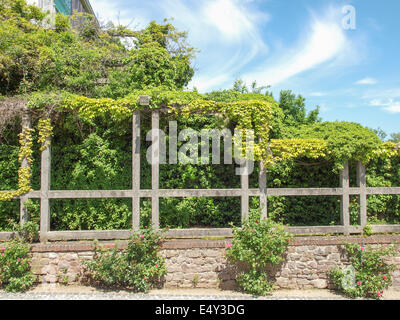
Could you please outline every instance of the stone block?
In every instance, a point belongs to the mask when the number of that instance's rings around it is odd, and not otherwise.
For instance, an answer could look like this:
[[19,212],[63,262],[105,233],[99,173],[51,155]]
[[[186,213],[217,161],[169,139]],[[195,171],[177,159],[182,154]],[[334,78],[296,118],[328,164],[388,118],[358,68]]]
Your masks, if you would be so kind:
[[316,288],[322,289],[327,287],[327,281],[324,279],[316,279],[311,281],[311,284]]

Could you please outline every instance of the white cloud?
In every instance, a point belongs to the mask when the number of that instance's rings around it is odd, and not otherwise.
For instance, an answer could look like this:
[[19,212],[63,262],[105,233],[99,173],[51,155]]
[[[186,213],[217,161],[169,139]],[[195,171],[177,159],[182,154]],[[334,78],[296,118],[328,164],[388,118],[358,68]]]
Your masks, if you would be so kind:
[[111,21],[116,25],[121,25],[126,26],[132,29],[143,27],[150,21],[147,17],[146,13],[141,10],[132,7],[128,8],[123,6],[123,1],[119,0],[110,1],[106,0],[91,0],[90,2],[93,8],[95,14],[100,22],[106,24]]
[[321,92],[313,92],[309,94],[309,96],[318,97],[326,96],[328,94]]
[[215,25],[218,30],[226,37],[229,39],[239,39],[244,36],[251,34],[257,38],[257,32],[252,17],[253,15],[234,1],[230,0],[218,0],[208,2],[203,9],[204,20],[211,24]]
[[278,53],[275,59],[271,59],[261,66],[256,71],[249,73],[244,77],[246,81],[258,80],[257,82],[270,85],[275,85],[303,72],[314,68],[322,64],[341,57],[342,54],[348,51],[349,45],[345,34],[338,21],[336,12],[331,9],[325,17],[315,18],[313,20],[307,36],[295,46],[286,50],[286,54]]
[[362,85],[372,85],[377,83],[377,80],[373,78],[367,77],[365,78],[364,78],[355,82],[355,84]]
[[393,99],[388,99],[384,100],[380,99],[375,99],[371,101],[370,100],[370,105],[380,107],[387,111],[391,113],[400,113],[400,101],[396,101]]
[[188,42],[202,51],[197,54],[196,63],[201,64],[189,86],[195,86],[202,92],[219,86],[232,85],[240,70],[257,56],[268,52],[268,47],[262,38],[260,25],[267,22],[270,18],[266,12],[261,13],[249,2],[234,0],[209,0],[199,1],[177,0],[163,0],[160,4],[160,8],[165,16],[174,17],[174,21],[179,29],[188,31]]
[[320,111],[324,113],[329,111],[331,110],[328,106],[327,107],[325,103],[323,103],[319,105],[320,107]]

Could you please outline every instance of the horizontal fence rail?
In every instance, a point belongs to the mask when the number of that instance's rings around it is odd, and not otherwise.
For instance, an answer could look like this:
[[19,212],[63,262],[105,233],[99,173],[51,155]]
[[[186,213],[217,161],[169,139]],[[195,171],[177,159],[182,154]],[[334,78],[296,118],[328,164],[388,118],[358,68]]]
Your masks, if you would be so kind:
[[[152,189],[140,189],[140,112],[136,111],[132,116],[132,189],[126,190],[50,190],[51,154],[50,147],[43,150],[41,156],[41,191],[31,191],[16,199],[20,198],[20,219],[22,224],[27,218],[24,206],[24,202],[29,199],[40,199],[40,241],[76,240],[93,239],[105,240],[118,239],[128,239],[140,227],[140,198],[151,198],[152,204],[152,223],[154,228],[159,229],[159,199],[163,197],[241,197],[241,213],[242,219],[248,217],[249,207],[249,197],[259,197],[262,216],[268,217],[267,196],[340,196],[340,225],[328,226],[297,226],[285,227],[288,231],[294,234],[324,234],[328,233],[351,234],[360,234],[367,223],[367,195],[400,195],[400,187],[366,187],[366,168],[360,161],[357,165],[357,187],[349,187],[349,166],[346,162],[340,176],[340,187],[336,188],[267,188],[266,181],[267,177],[262,162],[260,165],[259,188],[249,188],[249,175],[241,175],[241,187],[228,189],[159,189],[159,147],[152,148]],[[90,230],[68,231],[50,231],[50,199],[78,199],[85,199],[108,198],[132,198],[132,230]],[[172,229],[167,231],[165,237],[173,238],[232,237],[232,230],[228,228],[206,228],[202,229]],[[359,226],[350,225],[350,212],[349,208],[350,196],[358,195],[360,210]],[[372,225],[372,231],[377,233],[400,232],[400,225]],[[159,123],[160,115],[159,110],[153,110],[151,119],[152,129],[159,129]],[[0,240],[8,240],[14,236],[14,232],[0,232]],[[158,130],[152,130],[153,146],[155,141],[159,141]],[[25,116],[23,126],[30,126],[30,119]],[[43,144],[50,145],[50,141],[48,140]],[[24,161],[22,165],[27,166]]]

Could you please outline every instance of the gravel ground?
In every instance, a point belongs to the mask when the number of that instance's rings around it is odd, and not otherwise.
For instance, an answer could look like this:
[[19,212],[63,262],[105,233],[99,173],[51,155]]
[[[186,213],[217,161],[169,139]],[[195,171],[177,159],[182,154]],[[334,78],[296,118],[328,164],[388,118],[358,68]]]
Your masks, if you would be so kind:
[[[322,289],[300,290],[278,290],[273,292],[271,296],[263,297],[256,297],[232,291],[223,291],[215,289],[167,289],[153,290],[146,294],[137,294],[123,290],[119,291],[103,290],[90,287],[70,285],[71,286],[53,285],[39,285],[25,293],[20,293],[14,294],[0,291],[0,300],[344,300],[346,298],[331,291]],[[395,291],[389,290],[384,293],[383,299],[392,300],[400,300],[400,291]]]

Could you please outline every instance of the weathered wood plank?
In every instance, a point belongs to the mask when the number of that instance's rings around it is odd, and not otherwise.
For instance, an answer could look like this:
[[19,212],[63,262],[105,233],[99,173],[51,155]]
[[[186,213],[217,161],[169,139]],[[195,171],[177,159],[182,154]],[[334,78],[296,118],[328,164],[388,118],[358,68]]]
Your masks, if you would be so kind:
[[171,190],[167,189],[160,189],[158,194],[162,197],[226,197],[235,196],[237,197],[242,195],[241,189],[175,189]]
[[260,162],[259,183],[259,190],[260,194],[259,198],[260,203],[261,217],[262,219],[266,219],[268,215],[268,210],[267,205],[268,207],[267,198],[267,179],[266,170],[264,166],[263,162]]
[[[132,190],[49,190],[48,195],[49,199],[61,199],[84,198],[126,198],[133,197],[135,192]],[[241,189],[159,189],[159,197],[226,197],[233,196],[231,197],[241,196]],[[338,196],[342,195],[342,188],[267,188],[267,196]],[[400,187],[371,187],[366,189],[366,195],[392,194],[400,194]],[[141,189],[139,192],[139,197],[151,197],[152,189]],[[25,195],[29,198],[41,198],[41,191],[31,191]],[[262,192],[258,189],[252,188],[248,190],[250,196],[261,196]],[[349,195],[356,195],[360,194],[361,189],[357,187],[349,188]],[[3,189],[0,193],[10,192]]]
[[372,225],[372,232],[377,233],[396,233],[400,232],[400,225]]
[[49,192],[50,188],[51,168],[51,148],[50,139],[48,138],[45,143],[48,147],[42,151],[41,156],[41,186],[40,218],[40,242],[47,242],[47,234],[50,230],[50,215]]
[[241,181],[241,215],[242,221],[248,218],[249,212],[249,184],[248,165],[248,161],[245,161],[245,169],[242,173],[240,177]]
[[365,167],[360,160],[357,164],[357,184],[360,189],[359,197],[360,213],[359,222],[362,227],[365,227],[367,223],[367,203],[366,182],[366,171]]
[[[124,239],[129,239],[134,234],[134,230],[80,230],[78,231],[51,231],[47,233],[47,239],[52,241],[73,240],[84,240],[97,239],[101,240]],[[172,229],[167,231],[163,236],[166,238],[173,238],[177,239],[182,238],[195,238],[218,237],[232,237],[233,235],[232,229],[228,228],[206,228],[202,229]],[[347,228],[343,226],[313,226],[309,227],[286,227],[285,229],[293,234],[316,234],[339,233],[343,233],[347,231],[354,234],[363,232],[361,226],[351,226]],[[400,232],[400,225],[395,226],[373,226],[374,232]],[[5,233],[0,233],[0,237],[6,237]],[[7,233],[8,237],[12,236],[12,233]]]
[[[132,191],[133,193],[128,197],[132,197],[132,228],[135,230],[139,229],[140,223],[140,194],[139,196],[140,188],[140,111],[135,111],[132,117]],[[124,192],[121,194],[125,194]]]
[[215,237],[232,237],[233,233],[231,228],[206,228],[202,229],[172,229],[167,231],[164,236],[168,238],[192,238]]
[[363,229],[359,226],[347,226],[349,227],[341,226],[303,226],[301,227],[286,227],[285,229],[291,233],[294,234],[316,234],[337,233],[361,233]]
[[[52,241],[73,240],[86,240],[97,239],[101,240],[124,239],[129,239],[134,234],[134,230],[78,230],[76,231],[51,231],[47,233],[47,239]],[[229,228],[206,228],[204,229],[172,229],[167,231],[163,236],[167,238],[193,238],[216,237],[232,237],[232,230]]]
[[[28,221],[29,217],[29,215],[26,208],[24,204],[29,198],[27,194],[20,196],[20,223],[21,225]],[[31,128],[31,119],[30,114],[26,106],[25,106],[21,122],[22,130]],[[31,166],[27,158],[23,158],[21,164],[21,168],[30,168]],[[25,141],[26,143],[26,139],[24,139]]]
[[133,235],[134,231],[132,230],[105,230],[107,231],[99,230],[79,230],[75,231],[52,231],[48,232],[46,236],[48,240],[54,241],[73,240],[88,240],[97,239],[101,240],[124,239],[129,239]]
[[343,169],[340,174],[340,185],[342,189],[341,203],[340,210],[340,222],[342,226],[344,226],[345,231],[343,232],[346,234],[350,233],[347,230],[350,225],[350,219],[349,204],[350,200],[349,193],[349,166],[348,162],[346,162]]
[[342,188],[267,188],[267,195],[270,196],[338,196],[342,195]]
[[0,232],[0,241],[6,241],[11,240],[15,238],[15,233],[13,232]]
[[134,190],[52,190],[48,192],[48,199],[72,199],[77,198],[75,199],[83,198],[81,199],[100,198],[129,198],[134,196]]
[[366,190],[367,194],[370,195],[389,194],[397,195],[400,194],[400,187],[367,187]]
[[160,115],[159,110],[153,110],[152,113],[152,156],[151,154],[152,159],[151,163],[152,171],[152,220],[153,228],[157,230],[159,227],[159,171],[160,153],[159,155],[160,146],[159,125]]

